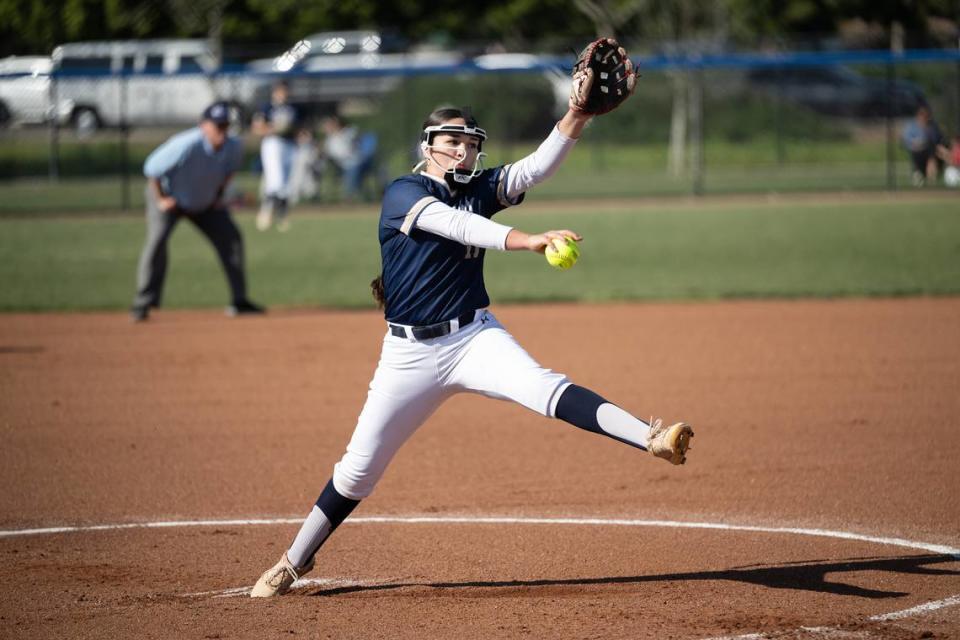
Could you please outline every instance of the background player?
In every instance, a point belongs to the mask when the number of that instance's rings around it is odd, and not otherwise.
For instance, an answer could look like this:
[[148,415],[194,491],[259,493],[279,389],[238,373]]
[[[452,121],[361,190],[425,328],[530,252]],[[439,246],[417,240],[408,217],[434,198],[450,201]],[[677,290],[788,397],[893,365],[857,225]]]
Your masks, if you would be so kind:
[[355,430],[346,451],[293,542],[277,564],[263,573],[250,593],[254,598],[284,594],[293,582],[314,567],[314,555],[333,530],[370,494],[397,450],[448,397],[465,391],[518,403],[549,418],[558,418],[581,428],[605,435],[679,465],[684,462],[693,429],[681,422],[667,427],[658,419],[647,424],[593,392],[570,382],[565,376],[540,366],[527,354],[487,308],[489,301],[483,279],[483,262],[486,249],[543,251],[552,240],[581,237],[569,229],[530,234],[489,220],[498,211],[521,202],[526,191],[555,173],[592,116],[583,110],[592,77],[575,77],[568,111],[536,152],[514,164],[483,170],[481,147],[487,136],[470,114],[457,109],[438,109],[424,123],[421,146],[423,160],[416,173],[393,181],[384,195],[379,228],[383,272],[373,283],[375,297],[384,307],[388,325],[379,362]]
[[252,129],[255,134],[263,136],[261,144],[261,160],[263,175],[261,208],[256,219],[256,225],[259,230],[266,231],[276,220],[278,229],[282,231],[290,227],[287,218],[289,202],[291,196],[290,189],[294,158],[298,150],[296,138],[301,125],[301,118],[298,109],[289,103],[289,85],[284,81],[277,81],[272,88],[270,102],[264,105],[255,115],[252,122]]
[[203,113],[199,126],[174,135],[151,153],[144,164],[144,173],[147,178],[146,201],[147,235],[139,262],[137,292],[130,311],[132,320],[138,322],[146,320],[150,309],[160,306],[167,267],[167,247],[170,236],[181,219],[189,219],[214,245],[230,286],[232,301],[226,312],[231,316],[263,313],[263,308],[247,300],[242,237],[223,199],[224,191],[232,176],[242,163],[242,142],[227,133],[231,123],[230,105],[224,101],[211,104]]

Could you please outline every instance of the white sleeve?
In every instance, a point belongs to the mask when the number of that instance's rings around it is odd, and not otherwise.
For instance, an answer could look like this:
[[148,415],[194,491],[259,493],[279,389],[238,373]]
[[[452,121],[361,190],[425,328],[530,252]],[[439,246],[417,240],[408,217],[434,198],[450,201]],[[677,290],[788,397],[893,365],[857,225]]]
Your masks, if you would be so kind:
[[570,151],[576,143],[576,139],[569,138],[560,133],[556,125],[551,133],[541,144],[535,152],[508,166],[505,191],[508,198],[512,200],[531,187],[544,181],[554,174]]
[[436,200],[425,207],[417,217],[414,226],[423,230],[460,243],[467,246],[473,246],[488,249],[505,250],[507,236],[513,228],[492,221],[467,211],[458,210]]

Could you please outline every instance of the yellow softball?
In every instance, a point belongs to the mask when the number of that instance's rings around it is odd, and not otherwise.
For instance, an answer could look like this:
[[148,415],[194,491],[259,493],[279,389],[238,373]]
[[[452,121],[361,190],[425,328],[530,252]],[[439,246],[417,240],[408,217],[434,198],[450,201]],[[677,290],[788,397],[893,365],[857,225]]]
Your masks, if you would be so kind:
[[569,269],[576,263],[580,256],[579,248],[575,240],[568,238],[562,239],[558,238],[553,240],[547,246],[545,250],[545,256],[548,263],[552,266],[558,269],[563,270]]

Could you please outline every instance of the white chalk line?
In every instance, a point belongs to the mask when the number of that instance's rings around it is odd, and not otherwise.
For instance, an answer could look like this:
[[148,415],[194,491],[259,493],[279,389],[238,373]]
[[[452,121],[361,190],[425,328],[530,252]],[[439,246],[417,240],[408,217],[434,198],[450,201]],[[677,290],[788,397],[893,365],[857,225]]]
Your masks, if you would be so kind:
[[[708,638],[703,640],[775,640],[779,638],[788,638],[795,639],[804,637],[823,638],[874,638],[878,637],[868,631],[848,631],[835,627],[809,627],[803,626],[795,630],[761,633],[751,633],[733,636],[720,636]],[[942,609],[960,604],[960,594],[943,599],[926,603],[900,611],[870,616],[867,620],[871,622],[891,622]]]
[[884,622],[903,619],[919,614],[960,604],[960,594],[958,594],[944,599],[919,605],[911,608],[900,611],[868,617],[869,621]]
[[[291,585],[291,589],[297,589],[316,586],[335,587],[376,586],[390,583],[383,580],[360,580],[329,578],[300,578]],[[207,597],[224,598],[247,596],[251,591],[253,586],[246,586],[217,590],[183,594],[178,597],[189,598]]]
[[[769,527],[703,522],[593,518],[447,516],[358,516],[346,520],[344,524],[495,524],[540,525],[613,526],[706,529],[760,533],[804,535],[842,539],[915,549],[953,556],[960,560],[960,549],[944,545],[927,543],[901,538],[874,536],[835,530],[788,527]],[[0,530],[0,538],[135,529],[195,527],[265,526],[283,524],[300,524],[304,522],[302,518],[159,521],[155,522],[110,524],[9,530]]]
[[[757,533],[786,534],[833,538],[915,549],[951,556],[960,561],[960,549],[948,546],[892,537],[875,536],[835,530],[788,527],[766,527],[723,523],[597,518],[500,517],[466,516],[359,516],[347,520],[344,524],[467,524],[552,525],[647,527],[705,529]],[[266,526],[284,524],[301,524],[304,518],[272,518],[268,519],[193,520],[148,522],[6,530],[0,530],[0,538],[139,529],[158,529],[188,527]],[[865,637],[861,634],[853,635],[840,629],[827,627],[802,627],[791,632],[755,633],[733,636],[714,637],[707,640],[752,640],[782,637],[789,633],[809,633],[819,637]],[[905,610],[872,616],[867,620],[875,622],[886,622],[898,620],[960,604],[960,594],[940,600],[926,603]],[[293,588],[312,586],[363,586],[383,583],[343,579],[322,578],[318,579],[302,579],[294,583]],[[236,597],[249,594],[251,586],[187,594],[182,597]]]
[[[708,638],[703,640],[774,640],[778,638],[791,638],[804,637],[796,635],[799,632],[817,638],[870,638],[877,637],[867,631],[859,632],[852,632],[833,627],[801,627],[797,630],[782,632],[754,633],[732,636],[721,636]],[[940,600],[929,602],[899,611],[871,616],[867,618],[868,621],[881,623],[896,621],[950,607],[960,605],[960,593]]]

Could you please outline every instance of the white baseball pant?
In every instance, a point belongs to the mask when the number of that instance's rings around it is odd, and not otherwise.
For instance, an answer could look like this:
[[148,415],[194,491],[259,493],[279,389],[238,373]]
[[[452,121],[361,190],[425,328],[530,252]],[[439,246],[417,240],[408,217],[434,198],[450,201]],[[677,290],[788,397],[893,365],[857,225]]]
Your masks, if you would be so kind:
[[288,189],[293,166],[293,161],[297,148],[296,143],[280,136],[271,135],[264,138],[261,145],[261,159],[263,174],[263,194],[268,197],[272,196],[284,199],[289,198]]
[[345,455],[335,466],[333,484],[338,493],[353,500],[361,500],[371,493],[399,448],[447,398],[464,391],[504,400],[511,400],[547,417],[554,417],[556,404],[562,392],[570,383],[564,375],[542,367],[523,349],[488,310],[478,310],[472,323],[461,330],[443,337],[422,341],[392,335],[389,331],[384,339],[381,357],[369,389],[368,396]]

